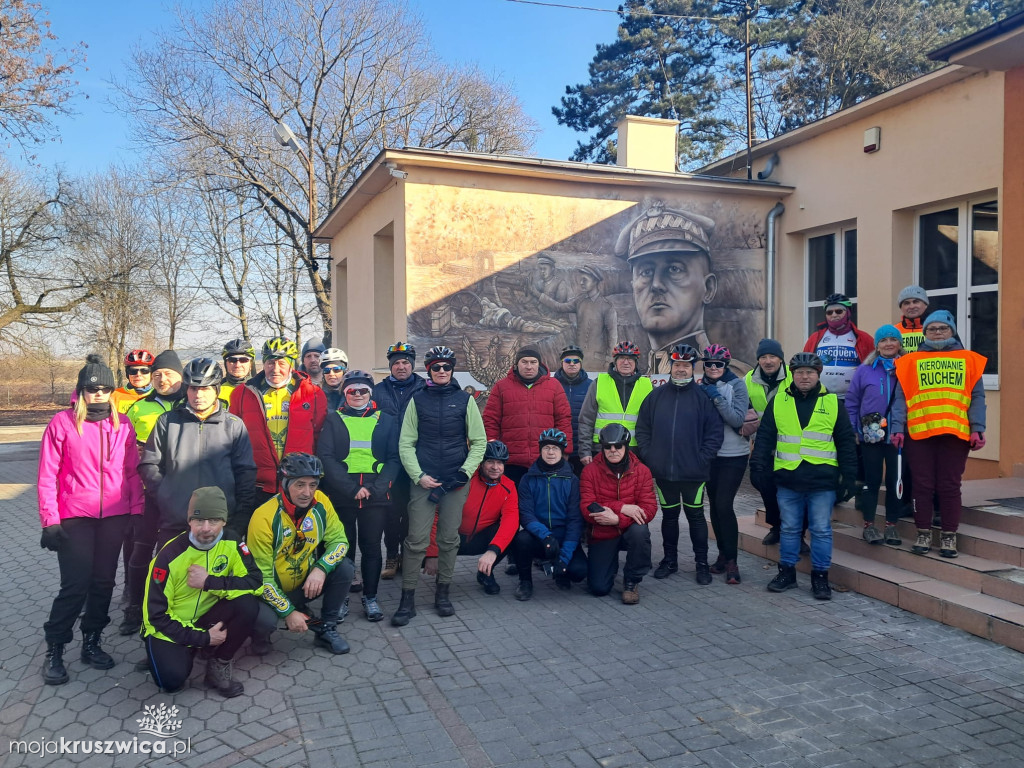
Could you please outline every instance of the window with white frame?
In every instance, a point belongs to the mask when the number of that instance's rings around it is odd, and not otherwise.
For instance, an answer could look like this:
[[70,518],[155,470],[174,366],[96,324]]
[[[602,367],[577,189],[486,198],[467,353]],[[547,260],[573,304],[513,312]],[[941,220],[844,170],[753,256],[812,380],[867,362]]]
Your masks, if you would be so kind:
[[929,294],[929,312],[939,309],[949,310],[956,317],[958,334],[965,347],[987,357],[984,380],[987,388],[998,387],[998,346],[999,255],[998,207],[996,199],[982,198],[922,211],[918,215],[915,269],[916,280]]
[[805,304],[806,332],[809,336],[825,319],[823,302],[832,293],[843,293],[853,302],[852,315],[855,324],[857,319],[857,232],[854,227],[838,229],[806,237],[806,273]]

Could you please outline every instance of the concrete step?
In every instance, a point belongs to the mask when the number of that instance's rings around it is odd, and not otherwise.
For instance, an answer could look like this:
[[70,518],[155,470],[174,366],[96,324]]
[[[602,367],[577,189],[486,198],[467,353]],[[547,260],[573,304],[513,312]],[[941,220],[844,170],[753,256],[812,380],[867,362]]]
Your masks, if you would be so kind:
[[[875,556],[881,547],[869,545],[860,540],[870,556],[834,547],[830,581],[834,584],[883,601],[942,623],[957,627],[976,635],[1024,652],[1024,605],[959,584],[953,584],[920,572],[878,561]],[[776,561],[778,546],[765,547],[761,542],[765,529],[752,517],[741,517],[739,521],[741,550]],[[808,558],[802,558],[797,567],[800,572],[809,573],[811,566]],[[925,561],[930,556],[910,556]]]
[[[980,500],[979,491],[966,489],[972,498],[969,504],[965,502],[961,514],[961,523],[990,529],[996,531],[1024,536],[1024,510],[1001,505],[997,496],[1008,492],[991,489],[988,493],[980,492],[980,496],[992,496],[997,498]],[[879,491],[879,501],[877,513],[880,519],[884,517],[885,489]]]

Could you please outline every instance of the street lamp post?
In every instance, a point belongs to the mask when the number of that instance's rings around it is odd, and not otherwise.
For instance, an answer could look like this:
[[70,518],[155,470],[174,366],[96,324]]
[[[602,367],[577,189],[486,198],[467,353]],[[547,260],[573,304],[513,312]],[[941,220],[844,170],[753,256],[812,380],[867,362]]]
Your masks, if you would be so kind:
[[295,134],[283,120],[279,120],[276,124],[274,130],[275,136],[281,145],[291,147],[306,165],[308,177],[308,208],[307,231],[307,245],[308,259],[314,270],[319,268],[316,260],[313,233],[317,213],[316,194],[316,182],[312,154],[304,151],[299,143]]

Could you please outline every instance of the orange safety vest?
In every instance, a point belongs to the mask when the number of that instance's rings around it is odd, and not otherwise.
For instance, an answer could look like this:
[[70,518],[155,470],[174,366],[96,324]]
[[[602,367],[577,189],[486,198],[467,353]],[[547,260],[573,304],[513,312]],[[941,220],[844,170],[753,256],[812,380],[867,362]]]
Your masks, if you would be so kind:
[[987,358],[969,350],[956,350],[941,353],[918,352],[900,357],[896,362],[896,374],[907,401],[907,432],[912,439],[919,440],[943,434],[949,434],[969,441],[971,430],[967,412],[971,402],[971,392],[983,373]]

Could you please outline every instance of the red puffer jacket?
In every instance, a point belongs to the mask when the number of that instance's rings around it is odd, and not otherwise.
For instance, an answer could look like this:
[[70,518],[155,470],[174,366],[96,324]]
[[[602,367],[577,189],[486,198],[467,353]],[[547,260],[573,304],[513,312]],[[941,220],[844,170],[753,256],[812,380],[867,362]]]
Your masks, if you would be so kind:
[[[257,468],[256,486],[266,493],[277,493],[277,473],[280,462],[267,423],[264,404],[259,387],[265,380],[265,374],[261,373],[243,385],[236,386],[231,395],[229,411],[242,419],[248,431]],[[315,453],[316,442],[327,415],[326,397],[322,389],[312,383],[305,373],[293,371],[293,381],[296,385],[289,401],[288,427],[285,442],[284,453],[300,452]]]
[[[603,452],[599,452],[591,463],[583,468],[580,481],[581,510],[584,520],[589,524],[590,540],[605,540],[614,538],[635,522],[620,511],[624,504],[632,504],[641,507],[648,524],[654,519],[658,506],[655,494],[653,477],[650,471],[633,453],[629,452],[629,464],[625,473],[619,476],[612,472],[604,458]],[[609,508],[619,516],[619,526],[593,524],[587,507],[594,502]]]
[[543,430],[554,427],[565,433],[569,442],[565,454],[572,453],[573,439],[571,420],[571,408],[560,383],[549,375],[547,368],[541,364],[538,379],[527,387],[513,367],[506,377],[496,382],[492,388],[482,415],[488,440],[502,440],[510,450],[508,463],[528,468],[539,456],[538,437]]

